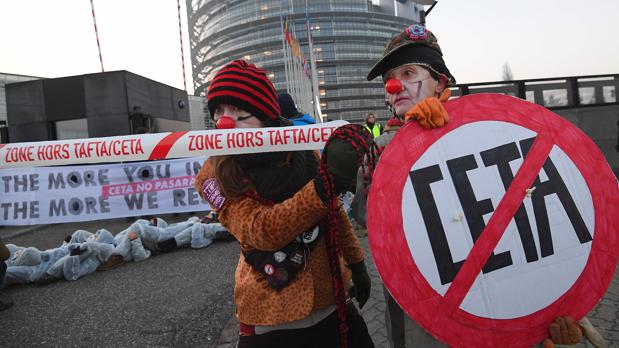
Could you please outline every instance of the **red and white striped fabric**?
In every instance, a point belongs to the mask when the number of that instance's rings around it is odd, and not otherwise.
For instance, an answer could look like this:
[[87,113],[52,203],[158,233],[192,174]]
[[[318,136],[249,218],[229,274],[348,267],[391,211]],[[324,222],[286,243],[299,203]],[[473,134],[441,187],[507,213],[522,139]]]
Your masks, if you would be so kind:
[[95,33],[100,62],[102,72],[105,72],[104,67],[102,56],[101,47],[98,32],[96,21],[96,17],[95,13],[94,4],[93,0],[90,0],[91,5],[91,9],[93,20]]
[[181,56],[182,69],[183,77],[183,86],[185,90],[187,89],[186,78],[185,70],[184,53],[183,40],[181,21],[181,11],[180,0],[177,0],[178,17],[179,31],[180,44]]
[[10,143],[0,148],[0,168],[49,166],[60,165],[154,160],[189,157],[284,151],[314,150],[323,148],[332,131],[348,122],[340,120],[308,126],[241,129],[190,131],[133,135],[113,137],[21,143]]

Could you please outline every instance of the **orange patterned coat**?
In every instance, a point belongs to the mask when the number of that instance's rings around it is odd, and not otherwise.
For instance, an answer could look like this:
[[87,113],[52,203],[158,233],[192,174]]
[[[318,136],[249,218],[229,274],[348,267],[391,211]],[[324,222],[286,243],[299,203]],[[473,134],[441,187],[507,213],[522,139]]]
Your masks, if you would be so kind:
[[[314,310],[323,308],[335,304],[334,294],[328,260],[324,235],[312,251],[306,270],[301,270],[290,284],[279,292],[273,289],[262,275],[245,262],[242,253],[239,259],[235,275],[235,292],[236,314],[240,322],[250,325],[276,325],[305,318]],[[326,216],[327,212],[325,205],[315,191],[314,185],[311,181],[291,198],[279,204],[269,206],[251,198],[244,198],[226,201],[219,213],[220,222],[239,240],[242,250],[246,252],[254,248],[266,251],[276,251],[293,241],[297,236],[315,226]],[[343,258],[339,258],[346,290],[350,285],[350,270],[344,265],[360,262],[364,259],[363,251],[344,210],[339,210],[339,242]],[[196,179],[196,189],[201,193],[202,183],[213,176],[207,159]]]

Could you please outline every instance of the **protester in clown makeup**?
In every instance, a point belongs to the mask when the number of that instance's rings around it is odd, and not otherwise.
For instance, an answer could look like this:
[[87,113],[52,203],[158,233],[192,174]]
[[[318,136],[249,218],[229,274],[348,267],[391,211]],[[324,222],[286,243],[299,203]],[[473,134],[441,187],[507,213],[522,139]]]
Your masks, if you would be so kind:
[[[349,297],[356,297],[360,307],[368,300],[371,283],[365,267],[363,250],[341,205],[333,205],[333,193],[340,194],[349,189],[354,190],[356,173],[364,153],[371,143],[371,135],[360,126],[349,125],[333,133],[352,135],[327,143],[324,151],[328,158],[326,167],[314,151],[277,152],[209,157],[196,178],[196,189],[218,215],[220,221],[239,242],[241,251],[235,275],[235,293],[236,315],[240,322],[239,347],[374,347],[366,326]],[[219,129],[277,127],[288,123],[281,116],[276,93],[264,70],[238,59],[226,65],[215,74],[207,93],[208,108]],[[351,279],[355,290],[352,295],[348,290]]]
[[[451,120],[442,103],[449,99],[451,94],[449,87],[455,85],[456,81],[444,62],[442,52],[435,35],[423,26],[414,24],[390,39],[385,48],[383,55],[372,68],[367,77],[368,82],[381,75],[385,86],[386,103],[394,118],[407,122],[416,122],[425,129],[443,127]],[[434,338],[405,314],[386,289],[383,289],[387,303],[385,315],[389,342],[392,347],[400,348],[423,347],[447,347]],[[604,347],[604,340],[585,318],[578,323],[570,318],[559,317],[549,328],[550,338],[543,342],[545,348],[552,347],[556,344],[565,344],[570,345],[578,343],[584,335],[595,347]],[[353,218],[365,228],[366,202],[367,197],[364,193],[370,188],[365,187],[363,178],[359,174],[357,184],[357,192],[363,192],[355,197]],[[394,133],[381,135],[376,141],[382,147],[387,145],[394,135]],[[572,337],[560,334],[569,331],[581,333]]]

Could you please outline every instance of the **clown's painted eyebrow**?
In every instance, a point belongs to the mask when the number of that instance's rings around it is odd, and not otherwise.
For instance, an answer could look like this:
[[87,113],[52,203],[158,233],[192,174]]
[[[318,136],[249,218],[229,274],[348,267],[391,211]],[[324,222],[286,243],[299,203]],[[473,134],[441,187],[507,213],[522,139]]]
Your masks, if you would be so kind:
[[237,121],[243,121],[248,119],[252,117],[256,117],[253,115],[248,115],[246,116],[239,116],[237,117]]

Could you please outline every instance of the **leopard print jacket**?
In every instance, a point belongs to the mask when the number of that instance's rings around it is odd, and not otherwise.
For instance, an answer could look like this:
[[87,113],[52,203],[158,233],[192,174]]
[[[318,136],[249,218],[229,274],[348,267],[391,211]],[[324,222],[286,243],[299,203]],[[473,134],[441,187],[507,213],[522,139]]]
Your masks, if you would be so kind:
[[[304,270],[301,270],[290,284],[280,291],[274,290],[262,275],[257,272],[246,262],[241,253],[235,273],[235,291],[236,315],[240,322],[250,325],[276,325],[305,318],[314,310],[321,309],[335,304],[335,301],[324,236],[312,251],[309,262]],[[281,203],[270,206],[248,197],[234,200],[227,200],[219,212],[220,221],[240,243],[241,249],[246,252],[253,249],[268,251],[276,251],[289,243],[302,233],[316,226],[328,214],[325,205],[315,191],[314,185],[311,181],[291,198]],[[339,216],[339,242],[342,253],[340,260],[345,289],[349,289],[351,276],[350,271],[345,265],[363,261],[364,253],[344,210],[340,207]],[[213,176],[208,159],[196,177],[195,188],[201,193],[202,183]]]

